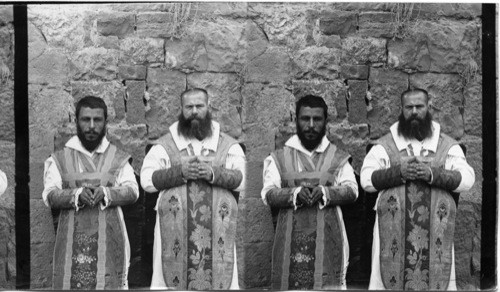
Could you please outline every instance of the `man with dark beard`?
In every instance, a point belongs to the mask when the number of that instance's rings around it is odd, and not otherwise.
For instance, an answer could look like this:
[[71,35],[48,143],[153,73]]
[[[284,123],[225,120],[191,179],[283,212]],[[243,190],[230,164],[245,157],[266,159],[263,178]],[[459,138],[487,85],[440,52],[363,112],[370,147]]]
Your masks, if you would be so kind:
[[236,199],[237,193],[243,189],[245,179],[245,157],[242,149],[236,140],[221,132],[219,123],[212,121],[209,109],[208,93],[204,89],[194,88],[181,93],[182,111],[177,122],[170,126],[169,133],[158,139],[145,157],[141,171],[141,184],[146,192],[160,192],[156,207],[157,211],[153,252],[153,272],[151,288],[156,289],[195,290],[238,289],[238,282],[235,239],[238,207]]
[[264,203],[279,210],[273,249],[272,262],[271,289],[276,290],[337,290],[346,288],[345,278],[348,264],[349,248],[340,205],[352,203],[357,199],[358,189],[349,154],[339,149],[326,138],[327,106],[322,97],[308,95],[301,98],[296,104],[296,116],[297,134],[286,141],[284,148],[271,153],[264,161],[262,198]]
[[128,161],[130,156],[113,145],[106,139],[107,108],[103,100],[93,96],[87,96],[78,101],[76,108],[77,136],[73,136],[65,145],[64,149],[57,151],[45,162],[43,199],[46,205],[60,211],[54,251],[52,289],[123,289],[128,287],[127,281],[130,253],[129,243],[121,206],[134,203],[139,196],[137,183],[133,170]]
[[391,126],[390,133],[375,141],[364,161],[361,172],[361,185],[368,192],[379,192],[375,208],[377,212],[373,236],[372,265],[369,289],[424,290],[456,290],[453,237],[458,198],[458,193],[469,190],[473,185],[475,178],[473,169],[467,164],[463,151],[457,142],[442,132],[438,123],[433,122],[429,109],[429,94],[421,88],[404,91],[401,96],[402,110],[399,121]]

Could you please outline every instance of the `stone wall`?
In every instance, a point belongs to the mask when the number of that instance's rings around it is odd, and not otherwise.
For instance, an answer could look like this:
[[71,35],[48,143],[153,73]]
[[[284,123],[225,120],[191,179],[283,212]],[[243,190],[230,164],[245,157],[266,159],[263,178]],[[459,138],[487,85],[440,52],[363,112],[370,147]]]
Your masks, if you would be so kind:
[[16,277],[15,233],[15,201],[14,197],[15,187],[14,179],[15,169],[14,161],[15,153],[14,110],[14,41],[13,10],[12,5],[2,5],[0,8],[0,169],[7,174],[8,187],[5,193],[0,196],[0,288],[7,289],[15,289]]
[[[443,130],[467,146],[467,158],[476,171],[476,185],[460,199],[455,245],[457,281],[460,289],[479,288],[482,165],[481,112],[481,4],[314,3],[236,3],[116,4],[29,5],[29,65],[31,213],[32,218],[32,288],[46,288],[51,286],[51,267],[54,233],[50,211],[41,201],[43,161],[74,133],[74,102],[88,93],[104,97],[109,107],[108,138],[133,155],[133,168],[139,172],[148,139],[163,135],[179,113],[179,94],[187,87],[205,87],[211,96],[211,109],[223,130],[246,145],[248,186],[241,197],[238,234],[240,285],[247,288],[269,288],[273,230],[270,210],[261,202],[262,160],[294,132],[294,101],[307,93],[323,95],[329,106],[328,138],[353,156],[353,167],[359,172],[369,139],[379,138],[397,118],[400,111],[399,94],[410,86],[424,87],[430,93],[434,118],[442,124]],[[148,268],[144,267],[131,286],[147,285]],[[143,218],[150,194],[138,202],[140,212],[131,215]],[[147,257],[139,246],[131,264],[140,265]],[[135,237],[145,233],[134,230]]]

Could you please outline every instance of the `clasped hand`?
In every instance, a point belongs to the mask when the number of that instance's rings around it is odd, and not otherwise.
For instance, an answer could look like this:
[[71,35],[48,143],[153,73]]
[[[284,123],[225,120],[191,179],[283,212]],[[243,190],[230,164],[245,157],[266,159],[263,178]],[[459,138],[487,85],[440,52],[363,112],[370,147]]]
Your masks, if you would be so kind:
[[103,188],[99,187],[84,187],[79,197],[79,201],[80,203],[91,207],[92,208],[95,206],[104,199],[104,193]]
[[421,157],[412,156],[410,157],[405,157],[401,158],[401,175],[403,179],[407,181],[410,180],[422,180],[426,182],[430,182],[431,176],[431,170],[429,166],[425,163]]
[[307,187],[302,187],[298,194],[297,193],[297,198],[299,202],[307,206],[312,206],[318,202],[322,197],[323,195],[322,190],[320,186],[317,186],[311,189]]
[[184,179],[189,180],[195,180],[200,179],[205,180],[209,182],[213,180],[213,174],[211,166],[206,162],[202,161],[196,156],[190,156],[186,157],[182,157],[181,160],[182,175]]

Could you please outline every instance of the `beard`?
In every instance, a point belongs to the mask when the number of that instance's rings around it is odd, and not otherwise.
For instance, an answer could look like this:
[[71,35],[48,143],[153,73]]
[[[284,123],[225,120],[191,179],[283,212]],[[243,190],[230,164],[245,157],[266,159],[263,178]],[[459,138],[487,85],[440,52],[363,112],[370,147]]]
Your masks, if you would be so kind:
[[431,137],[433,133],[432,122],[432,116],[430,112],[427,112],[425,117],[422,119],[415,116],[410,116],[407,121],[402,113],[399,115],[398,134],[408,139],[416,139],[420,142],[426,138]]
[[[301,143],[307,150],[311,151],[315,149],[321,142],[326,133],[326,124],[319,133],[313,129],[312,129],[305,131],[299,126],[298,121],[297,123],[297,133],[299,140],[300,138]],[[312,139],[307,138],[305,134],[316,134],[316,137]]]
[[[87,132],[83,132],[83,131],[80,126],[77,125],[77,135],[80,141],[84,148],[90,152],[94,151],[101,143],[103,138],[104,138],[106,131],[106,127],[105,125],[100,133],[99,133],[93,130],[91,130]],[[93,134],[98,136],[95,140],[89,140],[88,141],[84,134]]]
[[211,113],[207,112],[206,116],[203,118],[195,117],[185,118],[182,112],[179,116],[178,121],[179,121],[178,126],[178,130],[181,135],[188,138],[195,138],[201,141],[202,140],[212,135],[212,120]]

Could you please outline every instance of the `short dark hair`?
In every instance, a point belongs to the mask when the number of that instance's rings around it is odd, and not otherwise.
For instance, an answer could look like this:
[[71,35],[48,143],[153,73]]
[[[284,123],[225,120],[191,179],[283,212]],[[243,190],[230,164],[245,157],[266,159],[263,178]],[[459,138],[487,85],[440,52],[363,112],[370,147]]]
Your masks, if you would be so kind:
[[326,120],[328,116],[327,110],[328,112],[328,108],[323,98],[318,96],[312,95],[306,95],[298,100],[296,103],[296,119],[298,120],[299,113],[301,108],[303,107],[318,108],[323,108],[324,112],[324,116]]
[[76,105],[76,110],[75,115],[76,113],[76,119],[78,120],[81,108],[85,107],[93,109],[99,108],[103,109],[104,113],[104,117],[106,121],[107,119],[107,107],[103,99],[95,96],[89,95],[88,95],[79,100]]
[[428,92],[426,90],[419,88],[410,88],[403,92],[400,97],[401,102],[402,104],[403,99],[407,94],[415,92],[420,92],[424,94],[426,98],[427,103],[429,100]]
[[201,88],[191,88],[184,91],[180,94],[181,102],[182,105],[182,100],[185,95],[191,93],[198,92],[203,92],[206,98],[208,103],[208,97],[209,97],[208,93],[205,89]]

